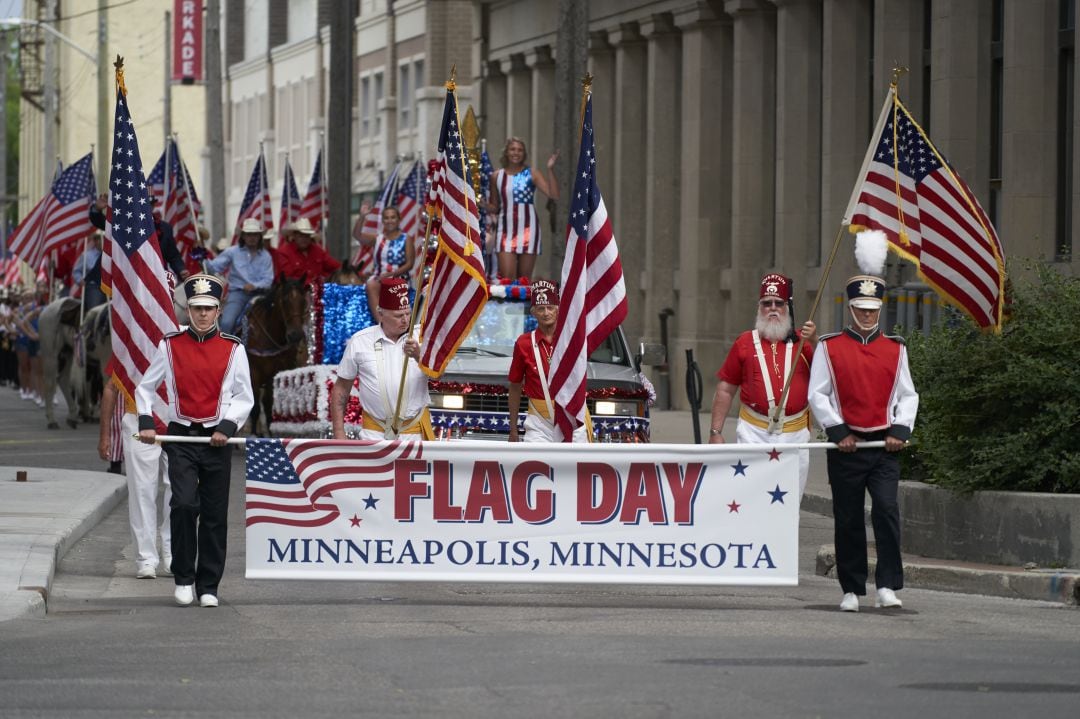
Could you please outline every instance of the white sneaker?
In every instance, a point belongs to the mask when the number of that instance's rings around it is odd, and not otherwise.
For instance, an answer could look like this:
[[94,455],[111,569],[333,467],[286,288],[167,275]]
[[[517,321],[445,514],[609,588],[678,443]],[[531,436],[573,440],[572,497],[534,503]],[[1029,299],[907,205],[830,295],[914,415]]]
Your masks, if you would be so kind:
[[902,602],[896,595],[893,589],[889,588],[878,588],[877,593],[877,599],[874,607],[883,608],[897,608],[902,607]]
[[150,564],[148,564],[137,567],[136,577],[140,579],[151,579],[156,578],[156,571],[154,566]]
[[855,593],[849,592],[850,593],[845,593],[839,606],[841,611],[846,612],[859,612],[859,601],[858,597]]
[[194,600],[194,590],[193,585],[176,585],[174,596],[176,603],[181,606],[189,606]]
[[219,600],[215,595],[207,593],[199,596],[200,606],[206,608],[214,608],[219,606]]
[[172,561],[172,555],[164,555],[162,559],[161,571],[163,575],[170,576],[172,573],[171,567]]

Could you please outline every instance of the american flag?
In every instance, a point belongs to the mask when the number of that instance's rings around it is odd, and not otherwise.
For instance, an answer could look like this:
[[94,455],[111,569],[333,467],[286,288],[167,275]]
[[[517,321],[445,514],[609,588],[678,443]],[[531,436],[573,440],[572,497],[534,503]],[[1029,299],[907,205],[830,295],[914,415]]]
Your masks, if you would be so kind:
[[298,191],[294,175],[288,158],[285,158],[285,165],[281,205],[278,228],[279,233],[283,233],[288,225],[296,221],[301,215],[302,204]]
[[409,236],[413,236],[417,233],[423,233],[424,228],[420,226],[421,208],[423,201],[424,179],[424,170],[422,161],[417,161],[403,182],[397,194],[397,206],[399,210],[401,219],[400,224],[401,230]]
[[248,439],[246,445],[246,525],[268,523],[304,527],[324,526],[338,517],[341,511],[332,493],[355,489],[385,489],[394,487],[394,462],[399,459],[419,459],[422,455],[422,445],[419,441],[377,442],[346,442],[330,440]]
[[982,328],[1000,329],[1004,296],[1005,271],[1003,251],[997,233],[973,194],[911,116],[892,88],[885,103],[843,221],[853,231],[872,229],[884,231],[893,250],[916,264],[920,276],[943,297],[966,313]]
[[484,308],[489,293],[483,262],[483,237],[480,230],[476,195],[466,175],[467,167],[459,129],[455,85],[448,81],[438,149],[440,170],[436,174],[437,181],[435,210],[441,217],[437,252],[428,281],[421,325],[421,353],[418,364],[425,373],[433,377],[439,377]]
[[96,190],[92,167],[93,155],[89,153],[59,174],[54,181],[51,190],[31,211],[16,228],[9,241],[9,251],[19,256],[32,267],[38,267],[47,254],[70,242],[78,240],[94,232],[96,228],[90,223],[88,211]]
[[611,224],[596,179],[596,162],[590,93],[587,98],[584,112],[579,159],[568,224],[565,259],[563,264],[560,309],[550,370],[550,387],[556,423],[564,441],[570,441],[574,429],[585,423],[587,358],[627,316],[627,301],[622,268]]
[[5,287],[17,285],[21,283],[21,268],[22,262],[17,256],[11,255],[0,261],[0,285]]
[[232,238],[233,244],[237,243],[240,233],[240,229],[245,219],[254,218],[260,221],[264,233],[273,230],[272,208],[268,188],[266,165],[263,153],[260,147],[260,153],[251,176],[242,202]]
[[[399,171],[401,164],[397,163],[382,189],[375,205],[365,217],[361,232],[365,234],[377,235],[382,232],[382,211],[387,207],[393,206],[393,202],[396,198],[396,191]],[[361,275],[367,275],[373,273],[375,265],[374,245],[361,245],[352,263],[358,270]]]
[[309,184],[301,206],[300,216],[308,219],[312,226],[317,231],[321,229],[321,224],[326,211],[324,185],[324,179],[322,173],[322,162],[323,152],[320,147]]
[[[177,245],[186,261],[189,252],[200,244],[196,224],[201,218],[202,207],[194,187],[189,170],[182,160],[178,146],[172,137],[167,140],[167,147],[150,173],[148,180],[151,194],[161,212],[162,219],[172,227]],[[169,179],[167,184],[165,179],[166,163],[169,167]],[[167,152],[170,156],[166,162]]]
[[[495,231],[492,227],[494,220],[488,215],[487,208],[491,193],[491,175],[495,172],[487,150],[486,141],[483,141],[479,169],[481,198],[479,214],[481,227],[486,236],[490,232]],[[497,275],[497,261],[498,245],[492,242],[490,248],[485,241],[485,264],[488,269],[488,274],[493,277]]]
[[106,212],[106,238],[102,256],[102,288],[111,298],[112,345],[114,358],[113,375],[125,395],[131,398],[164,334],[176,330],[172,300],[151,211],[150,196],[144,176],[136,135],[123,92],[117,91],[114,127],[114,146],[109,184],[109,205]]

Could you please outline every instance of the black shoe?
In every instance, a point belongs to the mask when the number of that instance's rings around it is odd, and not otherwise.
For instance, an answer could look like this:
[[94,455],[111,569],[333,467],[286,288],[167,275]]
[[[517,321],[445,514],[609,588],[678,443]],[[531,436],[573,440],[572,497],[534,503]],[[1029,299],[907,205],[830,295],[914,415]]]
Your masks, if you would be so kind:
[[122,463],[119,461],[114,461],[110,463],[106,473],[117,474],[122,474]]

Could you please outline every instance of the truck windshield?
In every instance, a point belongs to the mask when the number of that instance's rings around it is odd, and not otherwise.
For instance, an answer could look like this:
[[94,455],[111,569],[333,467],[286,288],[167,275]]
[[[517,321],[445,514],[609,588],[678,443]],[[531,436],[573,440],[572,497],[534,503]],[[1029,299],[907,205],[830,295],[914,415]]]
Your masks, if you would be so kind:
[[[510,301],[492,298],[487,303],[468,336],[457,351],[462,354],[479,354],[511,357],[517,337],[536,328],[536,320],[530,315],[528,302]],[[616,331],[589,356],[589,361],[626,366],[630,366],[630,359],[622,345],[620,336]]]

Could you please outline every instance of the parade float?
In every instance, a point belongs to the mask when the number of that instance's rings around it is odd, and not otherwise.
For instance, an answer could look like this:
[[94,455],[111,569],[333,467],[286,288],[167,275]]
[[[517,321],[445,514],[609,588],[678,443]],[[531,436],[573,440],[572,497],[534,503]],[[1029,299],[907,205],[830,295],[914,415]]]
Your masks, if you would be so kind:
[[[430,380],[432,424],[438,439],[460,438],[506,440],[509,432],[508,391],[507,376],[516,337],[536,326],[529,312],[528,285],[519,281],[489,284],[490,298],[477,322],[441,377]],[[330,391],[337,378],[335,369],[352,334],[373,324],[363,285],[324,284],[313,287],[309,308],[307,365],[278,374],[274,381],[273,420],[270,429],[275,436],[304,437],[330,437],[332,433],[329,408]],[[587,402],[593,421],[596,442],[649,442],[650,433],[648,410],[653,392],[639,371],[645,349],[633,355],[621,329],[615,332],[589,357],[587,379]],[[353,435],[362,424],[362,409],[355,383],[345,415],[346,432]],[[527,407],[519,411],[519,422],[523,423]]]

